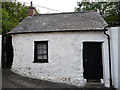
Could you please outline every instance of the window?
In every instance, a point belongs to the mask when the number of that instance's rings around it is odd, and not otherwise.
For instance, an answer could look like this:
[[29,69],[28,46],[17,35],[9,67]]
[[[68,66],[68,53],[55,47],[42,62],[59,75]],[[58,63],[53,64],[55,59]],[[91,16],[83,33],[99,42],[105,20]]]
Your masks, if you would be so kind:
[[48,62],[48,41],[35,41],[34,44],[35,44],[34,55],[34,62],[38,62],[43,63]]

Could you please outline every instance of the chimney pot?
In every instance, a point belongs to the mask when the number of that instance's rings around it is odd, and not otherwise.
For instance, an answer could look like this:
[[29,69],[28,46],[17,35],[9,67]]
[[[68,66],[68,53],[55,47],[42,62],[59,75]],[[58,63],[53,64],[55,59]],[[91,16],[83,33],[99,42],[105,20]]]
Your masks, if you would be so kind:
[[31,2],[31,8],[32,6],[32,0]]
[[31,0],[31,5],[30,7],[29,5],[28,12],[28,16],[34,16],[36,14],[36,10],[32,5],[33,5]]

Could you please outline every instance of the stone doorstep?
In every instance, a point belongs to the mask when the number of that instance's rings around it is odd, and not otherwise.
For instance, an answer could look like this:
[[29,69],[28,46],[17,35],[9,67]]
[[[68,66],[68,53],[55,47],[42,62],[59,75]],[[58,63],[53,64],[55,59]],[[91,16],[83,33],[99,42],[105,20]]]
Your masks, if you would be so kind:
[[91,88],[96,88],[94,87],[99,88],[105,88],[104,84],[103,84],[99,82],[89,82],[87,83],[86,83],[84,87]]
[[92,89],[95,88],[99,90],[117,90],[114,88],[109,88],[105,87],[103,83],[97,82],[89,82],[85,84],[84,88],[88,88]]

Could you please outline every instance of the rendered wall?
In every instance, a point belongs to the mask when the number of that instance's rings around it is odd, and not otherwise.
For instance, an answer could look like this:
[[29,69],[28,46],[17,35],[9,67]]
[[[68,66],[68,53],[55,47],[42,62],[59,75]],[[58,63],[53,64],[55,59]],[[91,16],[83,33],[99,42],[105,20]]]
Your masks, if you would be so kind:
[[[12,68],[13,71],[24,76],[35,78],[39,79],[46,80],[54,82],[59,82],[71,84],[71,85],[82,86],[84,85],[85,81],[83,77],[83,60],[82,55],[83,51],[83,47],[82,43],[85,41],[92,41],[99,42],[103,42],[102,48],[103,54],[103,70],[104,82],[106,87],[109,87],[109,69],[108,50],[107,39],[103,32],[97,32],[91,31],[93,32],[88,32],[82,31],[84,32],[67,32],[45,33],[27,34],[20,34],[12,35],[13,40],[12,40],[14,51],[14,59],[13,63]],[[48,42],[48,59],[49,63],[33,63],[34,59],[34,41],[45,41],[47,40]]]
[[[120,90],[120,48],[118,48],[118,90]],[[120,47],[120,27],[118,27],[118,47]]]
[[118,27],[111,27],[110,30],[111,46],[111,50],[112,64],[112,73],[113,85],[116,87],[114,88],[118,88]]
[[2,35],[0,35],[0,89],[2,89],[2,71],[1,62],[2,62],[1,58],[2,52],[1,54],[2,50]]
[[0,35],[0,70],[1,68],[1,57],[2,45],[2,35]]

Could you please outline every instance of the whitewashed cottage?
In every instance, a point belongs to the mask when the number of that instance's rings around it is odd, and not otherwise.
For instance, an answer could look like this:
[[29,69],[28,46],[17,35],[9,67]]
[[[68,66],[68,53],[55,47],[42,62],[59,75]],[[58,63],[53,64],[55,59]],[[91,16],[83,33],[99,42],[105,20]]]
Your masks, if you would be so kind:
[[99,82],[103,83],[106,87],[110,87],[111,83],[111,72],[109,43],[107,31],[106,26],[109,26],[108,25],[100,15],[96,12],[70,12],[68,13],[44,14],[38,14],[29,16],[25,19],[11,31],[8,33],[12,35],[12,41],[14,52],[14,57],[13,64],[11,70],[21,75],[38,79],[46,80],[48,81],[66,83],[72,85],[79,86],[83,86],[88,82]]

